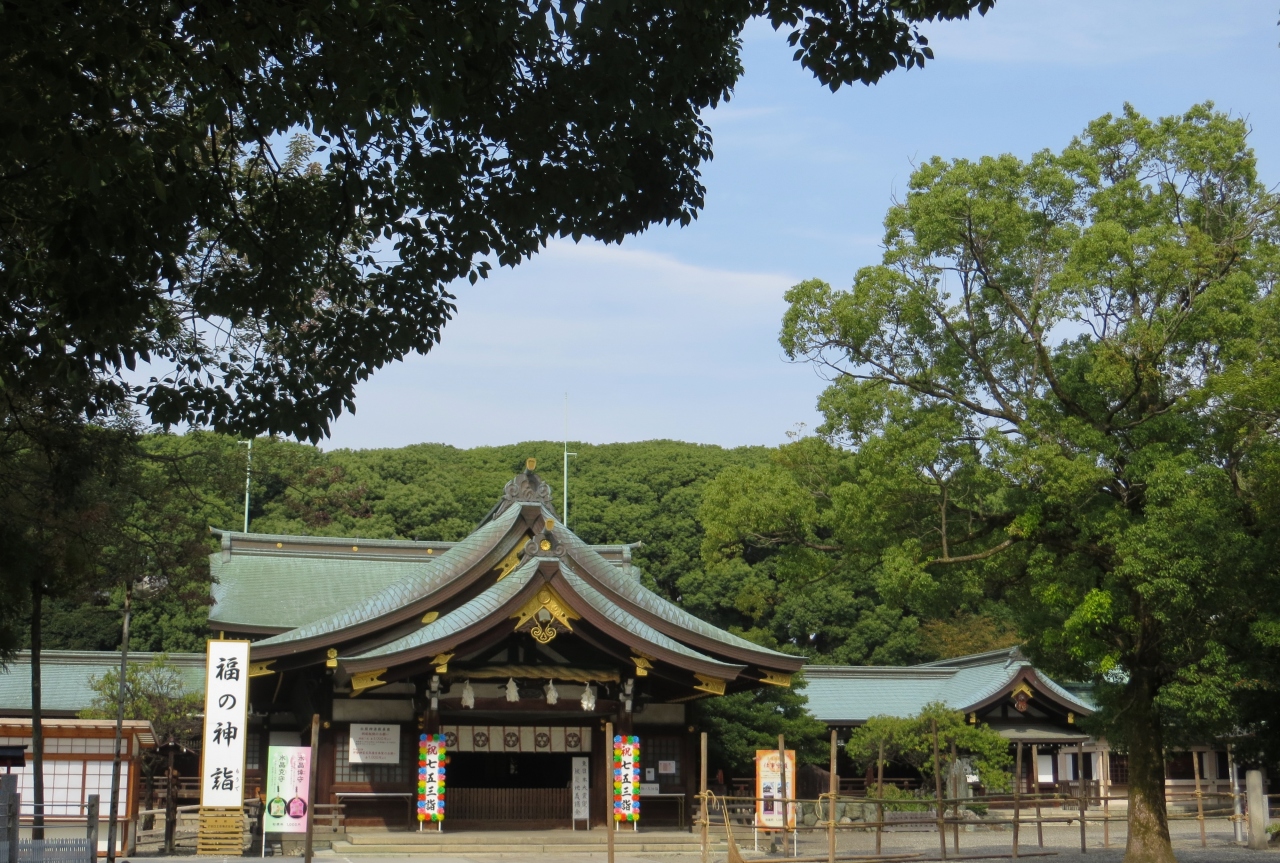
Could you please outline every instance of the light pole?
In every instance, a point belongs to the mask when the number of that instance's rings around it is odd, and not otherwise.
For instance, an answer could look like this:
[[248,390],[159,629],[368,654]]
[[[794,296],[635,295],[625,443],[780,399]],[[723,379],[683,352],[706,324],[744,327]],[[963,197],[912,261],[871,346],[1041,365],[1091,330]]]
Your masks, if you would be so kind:
[[567,446],[569,419],[569,404],[568,395],[566,391],[565,396],[565,424],[564,447],[563,470],[563,491],[562,521],[566,528],[568,527],[568,459],[577,455],[576,453],[569,452]]
[[239,444],[247,446],[246,477],[245,484],[243,532],[248,534],[249,530],[250,490],[253,439],[246,441],[240,441]]

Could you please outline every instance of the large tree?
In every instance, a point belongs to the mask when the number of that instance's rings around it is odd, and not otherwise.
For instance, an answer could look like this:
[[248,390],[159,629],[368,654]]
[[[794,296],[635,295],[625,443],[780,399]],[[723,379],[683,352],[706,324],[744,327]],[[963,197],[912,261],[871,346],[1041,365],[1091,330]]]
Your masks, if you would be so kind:
[[[788,32],[798,58],[823,84],[870,83],[896,67],[921,65],[931,54],[917,24],[987,11],[994,0],[638,0],[469,0],[448,4],[418,0],[184,0],[2,1],[0,15],[0,386],[72,391],[90,414],[124,395],[140,401],[151,421],[320,438],[353,397],[355,385],[385,363],[432,347],[453,310],[448,285],[484,275],[491,264],[514,265],[557,235],[615,242],[657,223],[689,223],[704,202],[699,168],[712,154],[703,112],[728,97],[740,73],[740,30],[757,15]],[[150,362],[150,383],[129,375],[139,362]]]
[[883,263],[860,270],[846,292],[812,280],[791,289],[781,340],[789,356],[819,364],[834,380],[820,402],[829,446],[843,450],[838,475],[822,467],[760,476],[786,491],[776,513],[748,499],[735,504],[740,518],[707,528],[721,555],[801,554],[851,567],[891,601],[939,615],[996,601],[1014,617],[1033,657],[1052,672],[1096,682],[1104,707],[1097,729],[1128,752],[1131,776],[1127,861],[1173,863],[1164,798],[1165,747],[1229,728],[1241,719],[1238,694],[1258,685],[1245,664],[1277,647],[1274,488],[1279,400],[1276,197],[1260,182],[1245,123],[1204,106],[1153,122],[1131,109],[1096,120],[1062,152],[923,163],[913,174],[906,196],[887,213]]

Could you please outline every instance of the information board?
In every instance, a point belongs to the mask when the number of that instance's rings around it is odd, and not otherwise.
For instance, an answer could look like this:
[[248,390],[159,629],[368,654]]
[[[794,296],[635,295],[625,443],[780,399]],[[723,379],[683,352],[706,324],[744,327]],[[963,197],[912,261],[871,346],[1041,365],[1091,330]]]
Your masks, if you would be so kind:
[[574,821],[583,820],[589,821],[590,817],[589,769],[590,759],[586,757],[573,757],[572,762],[572,817]]
[[638,821],[640,814],[640,741],[638,736],[630,735],[620,735],[613,738],[613,808],[615,821]]
[[398,764],[400,760],[400,726],[395,724],[366,724],[354,723],[350,725],[348,750],[348,761],[353,764]]
[[272,746],[268,748],[267,779],[264,795],[266,799],[263,827],[265,832],[289,833],[306,833],[306,813],[309,806],[310,748],[298,746]]
[[211,640],[207,643],[205,704],[201,756],[201,805],[207,807],[239,807],[243,805],[248,672],[250,643],[246,641]]
[[[784,798],[782,783],[781,761],[778,750],[756,750],[757,807],[757,827],[783,828],[783,799],[795,800],[796,796],[795,786],[796,770],[794,750],[787,749],[786,754],[787,775]],[[795,804],[786,804],[786,827],[793,828],[796,823]]]

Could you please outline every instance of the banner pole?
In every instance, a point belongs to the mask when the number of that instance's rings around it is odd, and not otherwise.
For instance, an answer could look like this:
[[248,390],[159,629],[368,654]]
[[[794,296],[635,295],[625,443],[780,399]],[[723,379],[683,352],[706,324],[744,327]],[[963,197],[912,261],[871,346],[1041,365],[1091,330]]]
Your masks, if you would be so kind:
[[306,830],[304,848],[304,857],[305,863],[312,863],[313,853],[313,842],[314,810],[316,801],[319,730],[320,718],[318,714],[313,714],[311,726],[310,757],[310,767],[308,781],[308,802],[306,816]]

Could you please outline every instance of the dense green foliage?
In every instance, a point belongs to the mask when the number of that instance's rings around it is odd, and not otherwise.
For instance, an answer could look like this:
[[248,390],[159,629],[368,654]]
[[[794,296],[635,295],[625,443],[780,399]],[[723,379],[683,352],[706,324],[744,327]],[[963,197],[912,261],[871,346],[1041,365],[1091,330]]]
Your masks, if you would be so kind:
[[[313,446],[263,438],[254,441],[251,489],[251,530],[258,532],[385,538],[460,540],[467,535],[500,497],[504,485],[534,456],[561,504],[561,443],[538,442],[465,450],[427,443],[398,449],[324,452]],[[206,636],[209,573],[207,554],[215,549],[206,528],[241,529],[246,447],[225,435],[197,432],[181,436],[158,434],[141,437],[135,462],[140,488],[116,514],[132,534],[157,540],[148,550],[151,575],[136,590],[130,646],[137,650],[199,651]],[[697,515],[704,485],[726,467],[763,463],[765,448],[726,449],[668,441],[608,445],[572,444],[578,455],[571,463],[570,526],[592,543],[643,542],[632,554],[652,588],[678,599],[679,579],[700,566],[701,526]],[[120,581],[96,581],[45,604],[45,646],[66,649],[115,649],[119,640]]]
[[[1015,622],[1036,662],[1052,673],[1093,681],[1105,706],[1095,728],[1128,750],[1130,762],[1129,859],[1171,862],[1164,799],[1164,745],[1226,732],[1251,720],[1244,695],[1272,685],[1259,669],[1276,666],[1276,431],[1280,413],[1280,302],[1273,290],[1280,264],[1277,199],[1259,179],[1245,124],[1200,105],[1184,115],[1152,122],[1132,110],[1094,122],[1062,152],[923,163],[886,218],[884,263],[859,270],[848,292],[812,280],[793,287],[780,341],[790,356],[822,365],[835,379],[821,399],[822,437],[785,446],[769,466],[728,473],[710,487],[704,512],[709,576],[723,570],[725,587],[754,580],[784,599],[801,591],[839,597],[828,620],[850,620],[851,603],[877,604],[937,619],[960,611],[987,616],[995,633]],[[840,638],[794,614],[774,631],[810,624],[818,650],[840,656]],[[887,657],[912,635],[905,615],[882,629],[877,649]]]
[[[988,726],[967,724],[964,715],[936,702],[927,705],[914,717],[874,716],[853,731],[845,744],[845,753],[857,767],[875,769],[878,761],[908,764],[927,778],[934,777],[935,731],[939,770],[944,778],[951,775],[958,762],[963,762],[987,790],[1002,791],[1011,787],[1013,763],[1009,750],[1009,741]],[[954,744],[956,759],[952,758]]]
[[[593,0],[471,0],[450,4],[413,0],[241,0],[237,3],[91,0],[70,4],[5,0],[0,7],[0,293],[0,387],[68,395],[72,411],[102,414],[123,399],[136,399],[152,422],[253,433],[272,431],[318,441],[341,410],[351,408],[356,384],[390,361],[433,348],[454,308],[448,286],[534,255],[553,235],[616,242],[657,223],[689,223],[705,201],[700,169],[713,152],[703,113],[729,97],[742,71],[740,33],[754,16],[788,32],[798,59],[825,85],[875,81],[897,67],[922,65],[931,54],[917,24],[988,11],[994,0],[644,0],[623,4]],[[126,373],[149,361],[156,375],[139,387]]]

